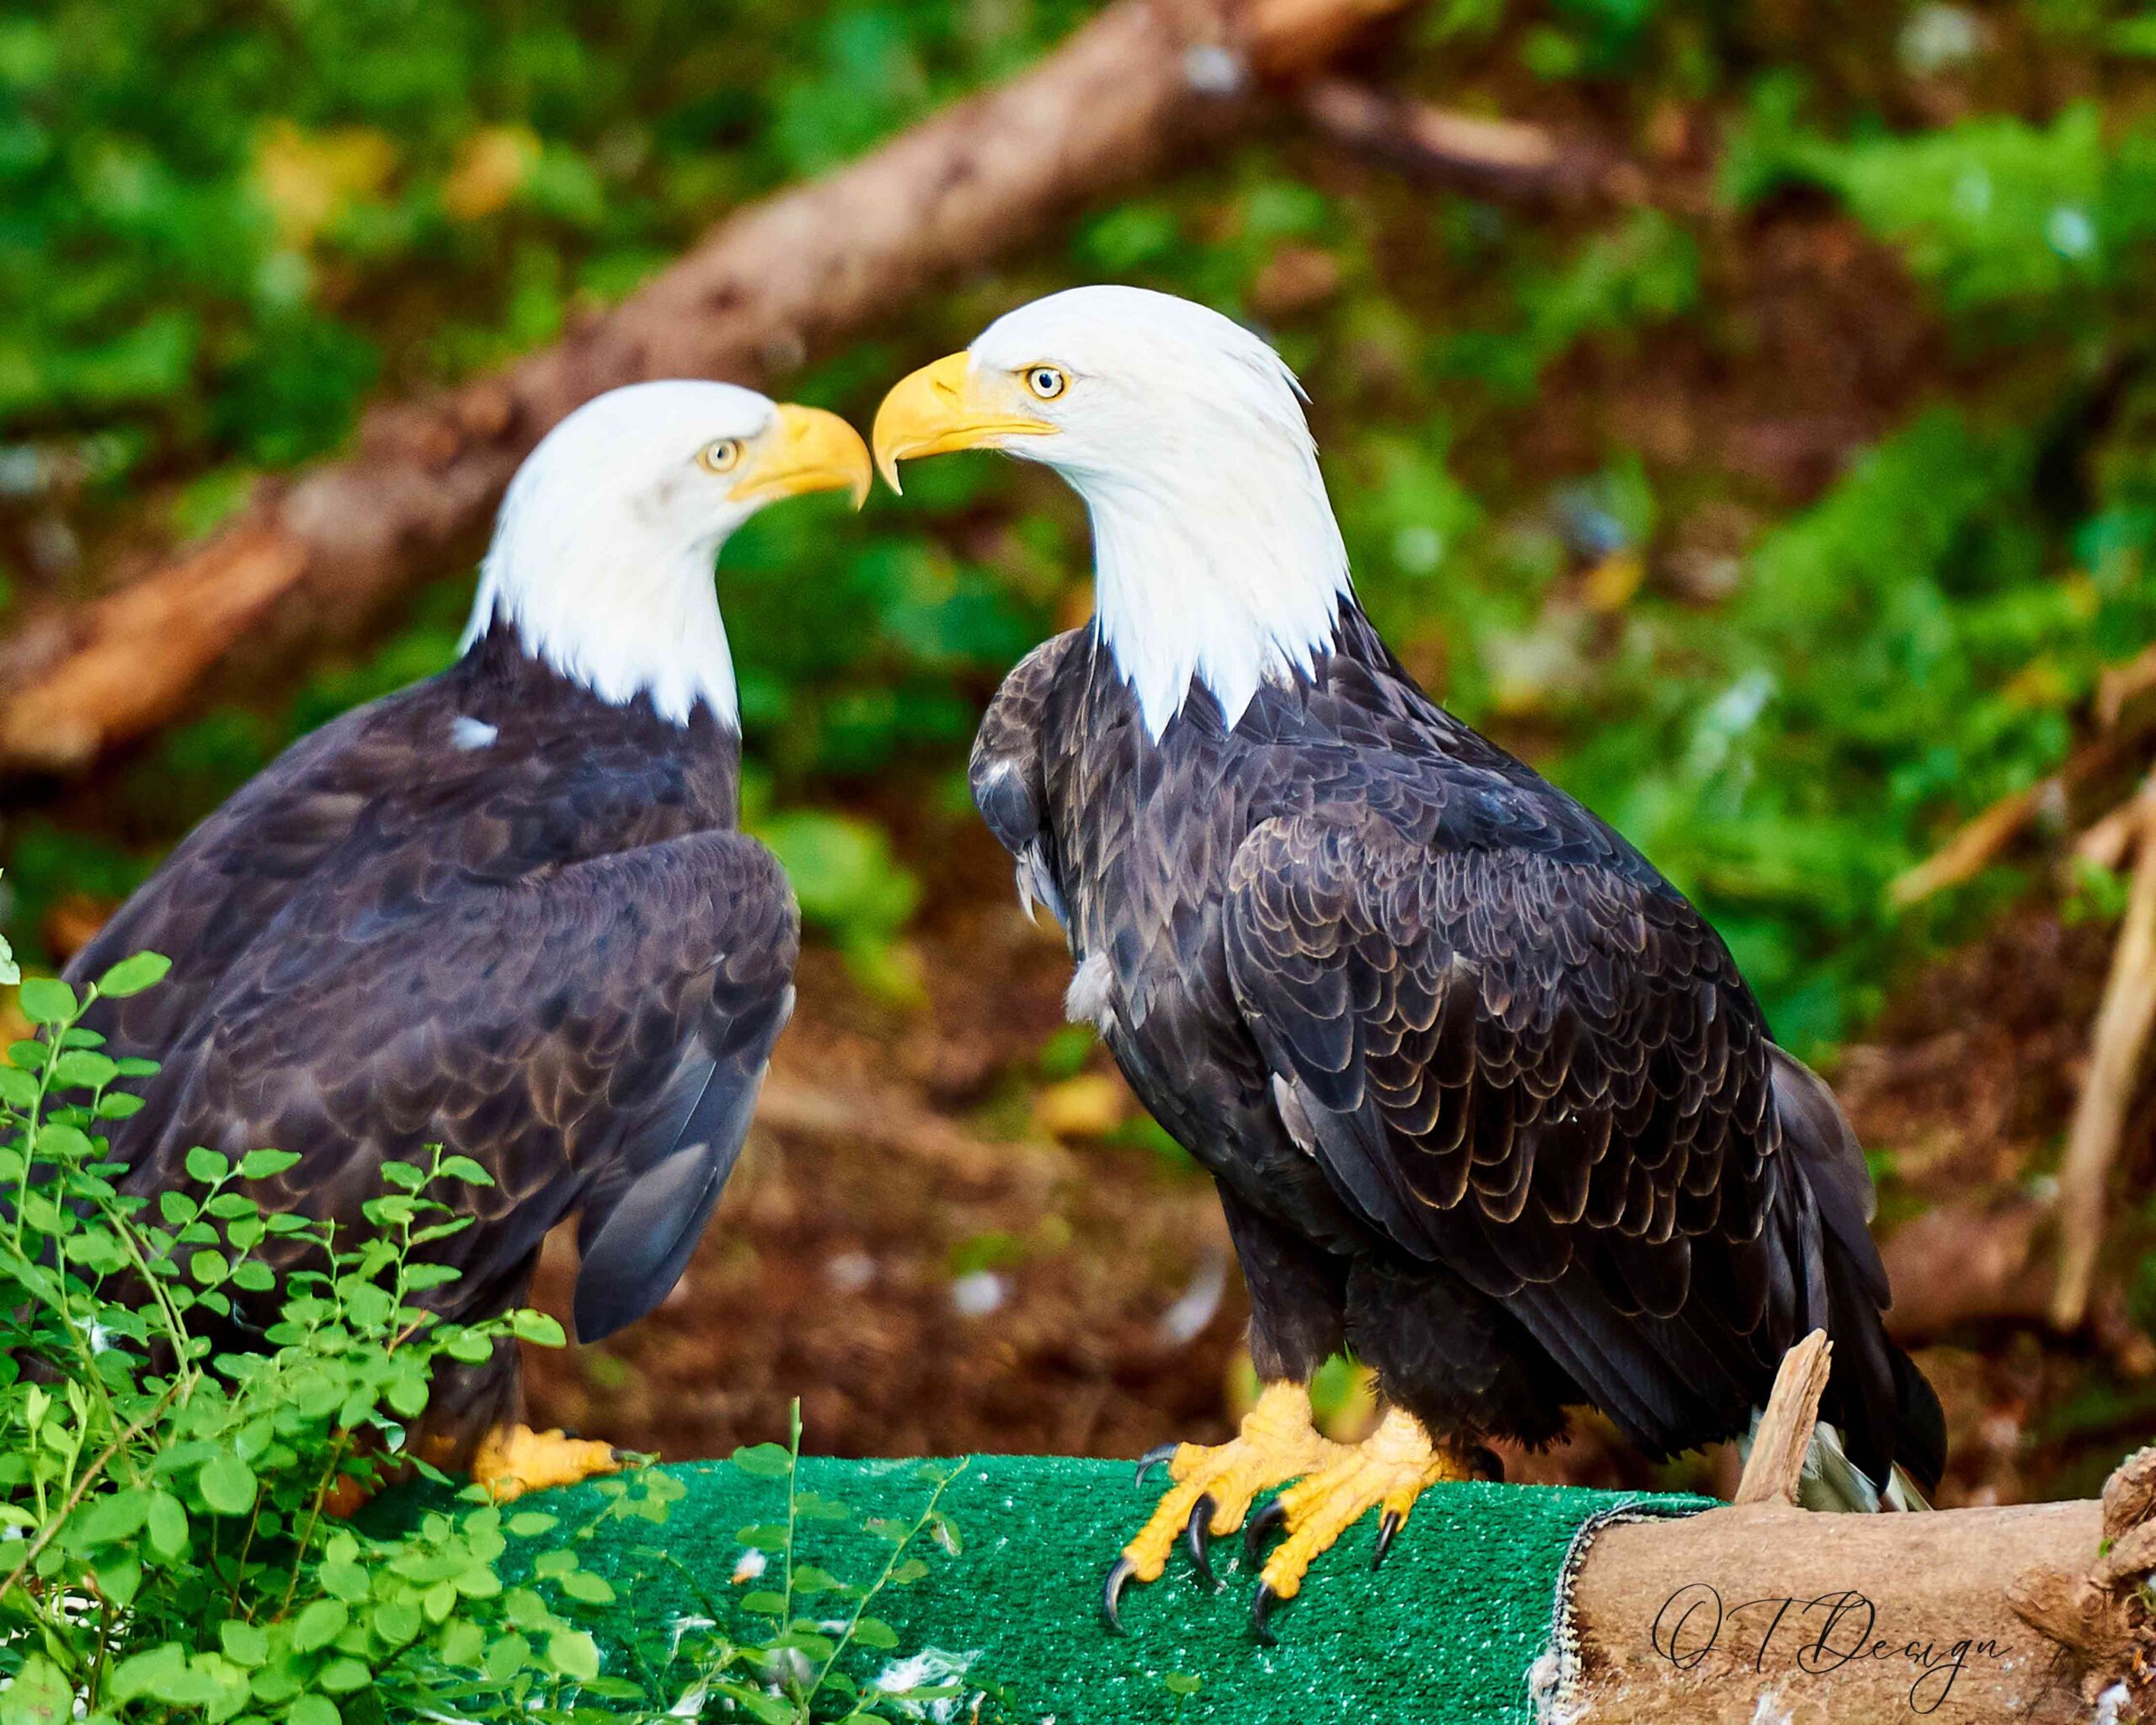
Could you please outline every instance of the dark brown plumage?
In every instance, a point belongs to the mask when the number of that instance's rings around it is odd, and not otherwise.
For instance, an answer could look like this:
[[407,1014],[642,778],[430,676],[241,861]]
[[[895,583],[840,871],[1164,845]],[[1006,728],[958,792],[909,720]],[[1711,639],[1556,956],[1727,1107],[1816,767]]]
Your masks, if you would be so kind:
[[1871,1191],[1860,1153],[1825,1087],[1774,1044],[1724,944],[1690,904],[1605,823],[1428,700],[1348,600],[1312,673],[1268,680],[1231,729],[1202,683],[1154,741],[1124,676],[1092,628],[1057,637],[1017,668],[985,718],[972,764],[978,805],[1017,862],[1022,887],[1064,921],[1076,965],[1072,1008],[1094,1019],[1140,1099],[1217,1178],[1253,1300],[1253,1351],[1263,1377],[1300,1381],[1344,1343],[1376,1370],[1384,1395],[1441,1435],[1550,1442],[1564,1430],[1566,1405],[1591,1402],[1655,1456],[1743,1433],[1790,1343],[1824,1326],[1837,1349],[1825,1406],[1854,1461],[1878,1485],[1896,1464],[1928,1488],[1944,1463],[1938,1404],[1881,1324],[1886,1280],[1866,1228]]
[[[737,830],[739,740],[700,705],[683,724],[660,717],[644,695],[611,705],[530,655],[499,622],[446,673],[341,718],[293,747],[203,823],[75,960],[70,974],[87,977],[136,949],[173,958],[170,981],[133,1000],[101,1004],[92,1021],[119,1053],[161,1060],[143,1109],[112,1134],[131,1190],[184,1184],[184,1156],[197,1143],[233,1155],[268,1145],[301,1156],[266,1196],[275,1205],[351,1226],[388,1159],[417,1160],[430,1143],[474,1157],[497,1183],[453,1190],[476,1224],[439,1247],[463,1274],[428,1297],[453,1319],[498,1312],[523,1298],[543,1235],[568,1214],[579,1214],[575,1325],[586,1340],[609,1333],[654,1306],[677,1279],[739,1152],[766,1060],[791,1010],[798,914],[776,860]],[[505,1344],[490,1363],[437,1390],[431,1423],[462,1450],[517,1402],[515,1352]]]

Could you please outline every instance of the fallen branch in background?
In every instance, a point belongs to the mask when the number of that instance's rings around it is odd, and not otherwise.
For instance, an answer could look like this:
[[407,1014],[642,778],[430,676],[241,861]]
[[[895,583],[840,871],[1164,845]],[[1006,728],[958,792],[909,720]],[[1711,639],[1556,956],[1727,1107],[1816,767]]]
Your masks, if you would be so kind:
[[1319,133],[1337,143],[1385,163],[1417,179],[1473,195],[1516,200],[1572,201],[1595,195],[1625,196],[1638,171],[1589,148],[1561,141],[1543,128],[1531,124],[1471,115],[1391,95],[1343,78],[1325,78],[1312,84],[1299,99],[1304,116]]
[[2105,1194],[2156,1017],[2156,775],[2152,775],[2132,806],[2138,811],[2137,857],[2127,909],[2092,1035],[2090,1060],[2059,1175],[2060,1270],[2049,1316],[2060,1329],[2078,1328],[2085,1314],[2104,1229]]
[[198,688],[241,647],[258,659],[290,654],[301,642],[354,634],[462,547],[473,548],[515,465],[549,427],[582,401],[615,386],[658,377],[702,375],[765,384],[892,315],[910,298],[1024,242],[1074,206],[1142,178],[1193,137],[1257,111],[1230,96],[1254,79],[1289,83],[1314,72],[1368,22],[1398,10],[1407,0],[1245,0],[1221,9],[1119,0],[1030,71],[937,115],[849,168],[736,213],[650,284],[553,347],[444,396],[370,411],[351,454],[289,482],[265,484],[238,521],[183,558],[93,604],[24,628],[0,652],[0,769],[76,770],[184,711]]

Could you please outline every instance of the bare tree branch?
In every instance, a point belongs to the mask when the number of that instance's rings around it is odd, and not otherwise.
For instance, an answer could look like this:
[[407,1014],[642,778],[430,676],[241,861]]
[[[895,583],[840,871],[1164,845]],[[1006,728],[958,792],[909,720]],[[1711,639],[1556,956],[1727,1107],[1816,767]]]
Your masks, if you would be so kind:
[[2103,1235],[2105,1193],[2156,1017],[2156,776],[2152,776],[2139,797],[2138,859],[2106,986],[2092,1035],[2090,1063],[2069,1135],[2059,1183],[2060,1269],[2051,1310],[2052,1321],[2061,1328],[2076,1328],[2085,1315]]
[[1533,200],[1575,200],[1612,191],[1614,166],[1593,150],[1562,142],[1539,126],[1473,115],[1386,93],[1345,78],[1331,77],[1313,83],[1300,96],[1301,112],[1316,131],[1340,145],[1387,163],[1419,179],[1477,195]]

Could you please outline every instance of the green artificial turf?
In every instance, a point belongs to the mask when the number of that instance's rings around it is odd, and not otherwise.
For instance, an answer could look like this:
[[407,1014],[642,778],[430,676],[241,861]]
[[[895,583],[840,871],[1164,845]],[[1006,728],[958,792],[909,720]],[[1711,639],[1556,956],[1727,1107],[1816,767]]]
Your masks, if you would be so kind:
[[[1412,1721],[1422,1725],[1529,1720],[1525,1674],[1548,1642],[1558,1573],[1579,1524],[1622,1503],[1678,1514],[1704,1505],[1697,1498],[1636,1498],[1585,1489],[1467,1483],[1428,1490],[1380,1573],[1370,1573],[1375,1518],[1365,1518],[1312,1572],[1299,1598],[1275,1613],[1276,1648],[1255,1642],[1247,1614],[1255,1578],[1241,1561],[1240,1537],[1215,1547],[1222,1592],[1205,1591],[1179,1551],[1164,1581],[1126,1594],[1123,1637],[1109,1633],[1098,1617],[1102,1574],[1154,1499],[1134,1486],[1129,1463],[992,1455],[971,1461],[942,1501],[960,1535],[958,1556],[923,1546],[929,1571],[909,1587],[888,1589],[873,1608],[898,1634],[896,1653],[862,1652],[846,1664],[858,1681],[873,1681],[892,1660],[932,1649],[964,1668],[967,1701],[921,1705],[921,1717],[1110,1725],[1150,1721],[1280,1725]],[[786,1486],[721,1462],[670,1466],[688,1492],[661,1525],[611,1520],[582,1546],[584,1565],[608,1575],[645,1625],[696,1609],[686,1583],[649,1553],[659,1545],[725,1610],[748,1590],[776,1585],[777,1562],[752,1583],[732,1580],[744,1554],[740,1530],[785,1519]],[[930,1493],[917,1462],[803,1460],[800,1486],[849,1506],[846,1519],[803,1522],[796,1559],[854,1581],[872,1578],[891,1548],[860,1529],[874,1515],[914,1520]],[[586,1485],[543,1499],[570,1521],[597,1501]],[[1203,1686],[1180,1700],[1166,1681],[1171,1673],[1200,1678]],[[970,1695],[985,1687],[992,1697],[974,1715]]]

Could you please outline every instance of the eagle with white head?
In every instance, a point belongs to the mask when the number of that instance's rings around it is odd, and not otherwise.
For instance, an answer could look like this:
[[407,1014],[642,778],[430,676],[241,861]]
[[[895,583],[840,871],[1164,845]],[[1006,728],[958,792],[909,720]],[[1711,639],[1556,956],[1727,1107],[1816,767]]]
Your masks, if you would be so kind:
[[[976,803],[1018,865],[1022,889],[1059,916],[1077,968],[1070,1004],[1096,1023],[1139,1098],[1216,1178],[1251,1299],[1251,1354],[1265,1387],[1233,1442],[1162,1448],[1174,1485],[1108,1573],[1104,1606],[1113,1625],[1128,1582],[1156,1578],[1179,1535],[1208,1575],[1207,1541],[1245,1525],[1253,1554],[1277,1531],[1254,1603],[1257,1628],[1342,1530],[1376,1508],[1380,1557],[1427,1486],[1493,1467],[1484,1439],[1551,1443],[1575,1404],[1593,1404],[1654,1456],[1746,1434],[1790,1345],[1819,1327],[1834,1343],[1817,1489],[1849,1508],[1913,1502],[1943,1467],[1944,1427],[1930,1388],[1882,1327],[1887,1281],[1868,1231],[1872,1189],[1860,1149],[1825,1085],[1775,1044],[1726,946],[1692,905],[1607,824],[1433,702],[1393,657],[1358,604],[1294,377],[1264,342],[1209,309],[1129,287],[1089,287],[1027,304],[889,392],[871,440],[887,478],[904,459],[984,446],[1054,467],[1081,494],[1096,540],[1096,618],[1037,649],[1007,679],[983,723],[971,765]],[[1341,1447],[1314,1430],[1305,1385],[1323,1359],[1344,1347],[1371,1365],[1389,1410],[1367,1443]],[[1289,1486],[1253,1518],[1257,1493]]]
[[[575,1327],[588,1342],[651,1311],[681,1274],[739,1151],[770,1053],[792,1010],[798,911],[776,859],[739,830],[739,737],[734,676],[714,585],[713,558],[731,531],[772,499],[841,488],[858,504],[872,479],[866,446],[842,419],[723,383],[675,380],[618,389],[579,407],[544,436],[508,488],[460,660],[438,676],[346,714],[295,745],[203,822],[75,959],[69,975],[87,979],[138,949],[174,961],[164,986],[93,1011],[111,1053],[160,1060],[139,1113],[111,1124],[111,1151],[136,1194],[187,1187],[186,1151],[275,1146],[298,1154],[264,1204],[356,1228],[388,1162],[419,1161],[430,1145],[472,1158],[491,1178],[453,1191],[472,1224],[435,1247],[460,1276],[423,1297],[451,1322],[496,1314],[523,1300],[547,1231],[571,1213],[579,1215]],[[432,1459],[468,1462],[501,1493],[612,1465],[606,1445],[539,1438],[521,1428],[517,1353],[506,1342],[483,1364],[436,1375],[424,1423]],[[235,1314],[226,1345],[246,1346],[270,1315],[271,1295]]]

